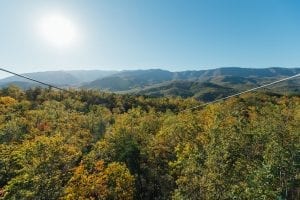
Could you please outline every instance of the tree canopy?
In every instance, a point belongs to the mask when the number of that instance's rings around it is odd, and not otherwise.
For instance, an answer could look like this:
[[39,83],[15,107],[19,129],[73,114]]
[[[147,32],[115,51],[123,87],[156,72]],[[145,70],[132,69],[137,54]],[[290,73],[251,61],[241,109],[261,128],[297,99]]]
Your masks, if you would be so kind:
[[0,89],[0,199],[163,199],[300,199],[300,96],[282,96],[260,93],[250,93],[193,110],[181,111],[201,103],[192,98],[152,98],[144,96],[123,95],[87,90],[73,91],[74,94],[39,88],[29,89],[24,91],[16,87]]

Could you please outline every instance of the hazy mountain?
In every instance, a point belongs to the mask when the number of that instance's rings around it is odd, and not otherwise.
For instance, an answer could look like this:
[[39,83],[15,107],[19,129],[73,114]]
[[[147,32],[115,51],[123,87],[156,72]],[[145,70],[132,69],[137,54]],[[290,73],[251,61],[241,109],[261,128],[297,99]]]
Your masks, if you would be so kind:
[[98,79],[87,84],[83,86],[86,88],[103,89],[113,91],[120,91],[129,90],[135,88],[141,88],[145,86],[163,82],[168,81],[173,79],[174,73],[165,70],[157,69],[150,69],[148,70],[141,70],[123,71],[104,78]]
[[129,79],[135,80],[140,82],[149,83],[153,83],[160,82],[173,79],[174,73],[166,70],[156,69],[150,69],[146,70],[128,70],[120,72],[114,75],[116,76]]
[[[54,71],[38,72],[21,74],[23,75],[30,78],[40,81],[58,86],[79,86],[84,83],[88,82],[111,75],[115,73],[117,73],[113,71],[93,70],[73,70],[69,71]],[[17,76],[12,76],[0,80],[0,86],[2,87],[11,84],[15,83],[17,85],[23,88],[27,88],[31,86],[36,86],[36,83],[33,82]]]
[[37,83],[23,81],[19,81],[5,82],[1,82],[0,80],[0,88],[4,88],[9,86],[12,85],[16,86],[22,89],[28,89],[34,87],[44,87]]
[[[79,79],[76,78],[70,74],[64,71],[49,71],[45,72],[41,72],[29,73],[23,74],[24,76],[41,81],[48,83],[53,84],[60,86],[69,85],[73,85],[79,82]],[[22,82],[32,83],[33,82],[20,77],[14,76],[10,76],[12,77],[5,78],[1,80],[0,79],[0,83]]]
[[80,81],[80,83],[89,82],[94,81],[94,80],[109,76],[114,74],[118,72],[117,71],[113,71],[95,70],[73,70],[69,71],[65,71]]

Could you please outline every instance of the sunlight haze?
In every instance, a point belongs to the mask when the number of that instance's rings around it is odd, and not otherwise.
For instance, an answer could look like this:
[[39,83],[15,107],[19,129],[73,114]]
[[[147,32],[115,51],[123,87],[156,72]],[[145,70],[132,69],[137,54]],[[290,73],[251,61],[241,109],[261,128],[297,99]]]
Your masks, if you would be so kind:
[[59,48],[63,48],[68,47],[77,42],[78,36],[78,31],[71,20],[61,14],[52,13],[47,15],[41,17],[41,18],[38,22],[38,30],[40,35],[45,41],[51,45]]

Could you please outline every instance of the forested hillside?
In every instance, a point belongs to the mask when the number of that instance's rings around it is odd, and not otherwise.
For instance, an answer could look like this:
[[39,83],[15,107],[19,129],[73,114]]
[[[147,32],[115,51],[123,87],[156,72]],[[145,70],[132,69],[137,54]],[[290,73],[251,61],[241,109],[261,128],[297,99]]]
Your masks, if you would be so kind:
[[0,199],[67,199],[71,200],[84,199],[232,199],[300,199],[300,97],[275,95],[260,93],[251,93],[193,110],[182,110],[202,104],[193,98],[149,98],[138,95],[120,95],[84,90],[63,93],[47,89],[36,88],[24,91],[14,86],[0,89]]
[[[177,81],[173,81],[161,84],[156,84],[145,88],[141,90],[132,91],[132,93],[141,95],[145,95],[155,97],[177,97],[179,96],[185,98],[192,97],[205,102],[210,101],[240,92],[256,87],[273,82],[278,80],[278,78],[266,78],[262,79],[254,78],[246,78],[240,77],[227,76],[223,77],[215,77],[200,81],[189,81],[185,80]],[[264,88],[264,92],[276,93],[280,95],[295,95],[300,94],[300,79],[294,79],[277,84],[275,87],[270,87]]]
[[[148,92],[149,87],[157,92],[159,92],[161,86],[169,85],[179,81],[197,83],[201,83],[206,82],[214,84],[218,87],[219,86],[227,87],[232,89],[243,90],[245,86],[251,87],[260,85],[266,82],[271,82],[280,78],[294,75],[300,73],[300,68],[262,68],[260,69],[232,67],[227,67],[223,68],[204,70],[184,71],[174,72],[158,69],[140,70],[134,70],[122,71],[106,77],[100,78],[83,85],[84,88],[91,88],[119,92],[139,92],[151,95],[154,93]],[[170,93],[176,97],[176,93]],[[169,93],[161,93],[164,95]],[[286,88],[288,91],[289,87]]]
[[[23,74],[25,76],[40,81],[66,88],[75,88],[98,89],[112,92],[127,93],[136,93],[157,96],[178,96],[186,97],[185,92],[179,87],[173,85],[179,82],[186,84],[208,84],[214,85],[212,90],[217,90],[221,87],[225,87],[231,90],[240,91],[246,88],[258,86],[270,82],[278,80],[284,77],[295,75],[300,73],[300,68],[250,68],[227,67],[205,70],[199,70],[172,72],[165,70],[158,69],[136,70],[111,71],[95,70],[80,70],[58,71],[35,72]],[[0,89],[13,84],[25,89],[38,86],[36,83],[17,76],[12,76],[0,80]],[[201,95],[197,89],[191,87],[189,97],[193,96],[201,100]],[[289,88],[295,84],[291,83],[284,86],[284,90],[288,92],[292,92],[295,90]],[[220,92],[222,96],[228,94],[226,90]],[[161,87],[169,89],[161,91]]]

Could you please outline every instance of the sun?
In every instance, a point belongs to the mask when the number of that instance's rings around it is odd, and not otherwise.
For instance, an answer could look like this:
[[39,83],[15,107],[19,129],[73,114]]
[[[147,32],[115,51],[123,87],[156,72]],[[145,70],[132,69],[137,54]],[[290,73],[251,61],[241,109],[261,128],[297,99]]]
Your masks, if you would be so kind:
[[67,17],[61,14],[53,13],[54,14],[49,14],[44,16],[39,20],[38,25],[38,31],[40,36],[50,45],[55,47],[62,48],[69,47],[76,43],[76,41],[78,38],[78,32],[73,22]]

